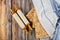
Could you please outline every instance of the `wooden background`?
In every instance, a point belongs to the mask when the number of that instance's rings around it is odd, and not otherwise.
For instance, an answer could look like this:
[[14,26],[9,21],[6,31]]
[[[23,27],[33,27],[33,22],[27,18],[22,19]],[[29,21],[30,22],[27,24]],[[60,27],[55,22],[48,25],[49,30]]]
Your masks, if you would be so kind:
[[[21,30],[16,22],[13,17],[12,17],[10,13],[11,13],[10,10],[10,8],[14,8],[13,5],[15,4],[20,8],[21,8],[23,13],[25,14],[28,13],[31,8],[33,8],[33,5],[32,0],[0,0],[0,40],[45,40],[43,39],[36,39],[34,33],[34,29],[33,31],[29,31],[29,35],[26,35],[25,32]],[[48,40],[47,38],[46,40]]]

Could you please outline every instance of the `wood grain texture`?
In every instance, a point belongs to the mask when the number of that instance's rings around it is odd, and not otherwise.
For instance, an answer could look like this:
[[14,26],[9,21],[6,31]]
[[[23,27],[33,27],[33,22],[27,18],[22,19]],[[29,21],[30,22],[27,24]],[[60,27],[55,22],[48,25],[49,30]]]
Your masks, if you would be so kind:
[[[0,33],[1,31],[1,20],[2,8],[2,2],[0,0]],[[2,40],[1,33],[0,34],[0,40]]]
[[12,38],[12,17],[10,13],[12,12],[10,12],[11,4],[11,0],[6,0],[6,12],[7,20],[7,24],[6,29],[7,27],[7,37],[6,35],[7,39],[7,40],[11,40]]
[[1,30],[0,28],[1,36],[0,35],[1,39],[2,40],[6,40],[6,32],[7,34],[6,30],[6,26],[7,22],[6,24],[7,19],[6,21],[6,15],[4,14],[6,14],[5,10],[6,8],[5,4],[5,0],[2,0],[1,3],[1,9],[2,7],[1,12],[1,16],[0,14],[1,18],[0,17],[1,21],[0,19],[1,23],[0,21],[1,25],[0,23],[1,27],[0,25]]

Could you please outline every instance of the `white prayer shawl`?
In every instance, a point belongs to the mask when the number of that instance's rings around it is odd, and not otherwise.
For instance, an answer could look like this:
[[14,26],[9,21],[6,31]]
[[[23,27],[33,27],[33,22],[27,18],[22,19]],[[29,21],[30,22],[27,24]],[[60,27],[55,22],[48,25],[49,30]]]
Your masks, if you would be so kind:
[[54,12],[51,4],[50,0],[45,1],[47,0],[42,0],[42,1],[44,8],[46,16],[47,16],[53,25],[55,27],[58,17],[57,16]]
[[60,4],[60,0],[54,0],[59,4]]
[[54,13],[52,8],[51,5],[50,0],[32,0],[37,13],[38,18],[43,27],[48,34],[52,39],[53,35],[53,34],[55,30],[55,27],[54,27],[56,24],[58,18],[55,13]]

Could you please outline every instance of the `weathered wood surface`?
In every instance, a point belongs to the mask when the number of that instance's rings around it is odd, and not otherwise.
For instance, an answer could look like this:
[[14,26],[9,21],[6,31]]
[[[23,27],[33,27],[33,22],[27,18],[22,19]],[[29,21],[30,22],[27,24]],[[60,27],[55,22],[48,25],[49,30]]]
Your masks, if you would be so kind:
[[10,13],[11,4],[11,0],[5,0],[6,5],[6,9],[7,21],[7,28],[6,26],[7,30],[7,40],[12,40],[12,16],[10,15],[11,11]]
[[0,40],[6,40],[6,32],[7,34],[6,29],[7,20],[6,17],[6,9],[5,11],[6,7],[5,4],[5,0],[2,0],[1,5],[1,10],[0,11],[1,11],[0,15],[1,13],[0,18],[0,33],[1,31],[0,36],[1,39]]
[[27,35],[26,36],[25,32],[20,29],[18,25],[14,19],[11,15],[10,12],[11,14],[10,9],[11,8],[15,9],[14,8],[13,5],[15,4],[20,8],[21,8],[23,13],[25,14],[28,13],[31,8],[33,8],[32,0],[0,0],[0,40],[39,40],[41,39],[36,39],[34,35],[35,35],[34,30],[33,31],[29,31],[29,34]]

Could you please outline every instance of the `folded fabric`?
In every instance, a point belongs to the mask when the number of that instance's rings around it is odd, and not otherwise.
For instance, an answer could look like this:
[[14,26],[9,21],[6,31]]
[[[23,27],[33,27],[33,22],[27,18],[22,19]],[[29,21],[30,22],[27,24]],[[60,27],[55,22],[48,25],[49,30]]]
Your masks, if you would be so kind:
[[56,13],[55,15],[51,6],[50,0],[45,1],[47,0],[32,0],[37,13],[37,14],[39,21],[42,25],[45,30],[51,38],[52,38],[55,31],[55,27],[58,17],[57,18]]
[[44,13],[47,17],[47,18],[53,26],[55,29],[56,23],[58,18],[54,11],[52,7],[51,2],[50,0],[44,1],[46,0],[42,0],[42,3],[44,10],[45,13]]
[[57,26],[55,34],[52,40],[60,40],[60,19],[59,17],[57,24],[56,28]]
[[53,0],[52,2],[55,4],[53,5],[56,11],[55,10],[57,17],[58,15],[59,19],[57,21],[56,26],[56,30],[54,35],[52,39],[53,40],[60,40],[60,3],[59,4],[60,0]]
[[[52,5],[54,6],[55,10],[57,16],[60,17],[60,2],[59,4],[60,0],[52,0],[52,4],[53,3]],[[53,5],[53,4],[54,4],[55,5]]]
[[28,13],[27,15],[26,15],[28,19],[32,22],[33,28],[35,28],[36,39],[37,38],[48,38],[49,36],[45,30],[42,26],[38,19],[37,14],[34,8],[32,8]]
[[60,0],[55,0],[59,5],[60,5]]

